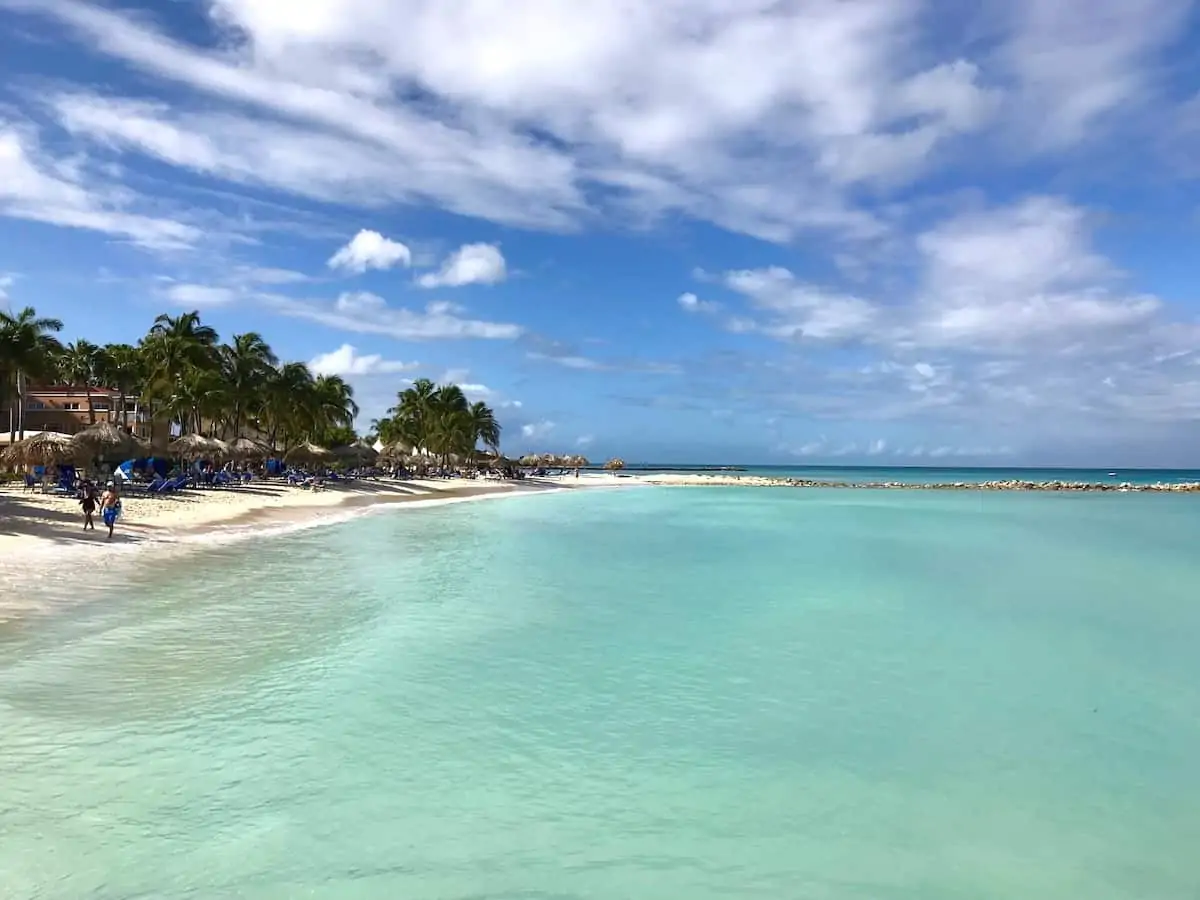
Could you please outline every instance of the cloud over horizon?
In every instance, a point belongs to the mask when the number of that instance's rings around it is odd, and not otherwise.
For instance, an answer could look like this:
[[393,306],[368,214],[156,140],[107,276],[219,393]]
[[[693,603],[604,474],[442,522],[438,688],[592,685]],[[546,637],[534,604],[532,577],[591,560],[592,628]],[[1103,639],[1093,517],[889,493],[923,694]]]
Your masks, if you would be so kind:
[[[1200,433],[1200,308],[1192,262],[1200,204],[1200,77],[1187,62],[1200,46],[1192,0],[992,1],[970,8],[929,0],[564,5],[518,0],[502,6],[455,0],[317,0],[285,9],[271,0],[211,0],[189,12],[136,0],[0,0],[0,11],[19,26],[0,38],[0,244],[0,272],[21,271],[20,283],[0,283],[10,305],[29,301],[115,333],[129,317],[112,310],[155,303],[200,311],[228,331],[277,329],[291,354],[361,378],[401,374],[417,355],[436,371],[477,370],[518,391],[526,407],[516,432],[554,421],[560,433],[647,444],[652,432],[678,447],[727,448],[734,436],[762,455],[874,459],[1087,454],[1118,446],[1146,458],[1177,458]],[[82,298],[88,290],[106,295],[107,320]]]

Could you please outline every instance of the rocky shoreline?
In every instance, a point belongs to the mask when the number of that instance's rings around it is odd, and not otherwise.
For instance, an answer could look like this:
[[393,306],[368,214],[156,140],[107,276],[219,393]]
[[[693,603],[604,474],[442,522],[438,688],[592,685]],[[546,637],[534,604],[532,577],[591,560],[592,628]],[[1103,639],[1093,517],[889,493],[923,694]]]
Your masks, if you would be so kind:
[[876,490],[961,491],[1024,491],[1076,493],[1107,492],[1200,493],[1200,482],[1136,484],[1127,482],[1084,482],[1003,480],[980,482],[959,482],[931,483],[891,481],[885,482],[824,481],[795,478],[733,477],[700,477],[685,479],[655,479],[655,483],[671,486],[736,486]]

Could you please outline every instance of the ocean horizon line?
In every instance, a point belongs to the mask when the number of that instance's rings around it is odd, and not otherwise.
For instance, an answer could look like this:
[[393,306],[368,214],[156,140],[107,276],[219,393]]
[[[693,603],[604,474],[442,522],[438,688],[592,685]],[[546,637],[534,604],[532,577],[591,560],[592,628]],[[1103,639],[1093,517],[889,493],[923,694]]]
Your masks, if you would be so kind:
[[[909,470],[932,471],[995,471],[1002,472],[1025,471],[1052,472],[1200,472],[1200,465],[1189,466],[1055,465],[948,465],[837,463],[749,463],[679,462],[666,463],[656,462],[627,462],[624,470],[682,470],[749,470],[754,469],[817,470]],[[597,465],[586,468],[602,468]]]

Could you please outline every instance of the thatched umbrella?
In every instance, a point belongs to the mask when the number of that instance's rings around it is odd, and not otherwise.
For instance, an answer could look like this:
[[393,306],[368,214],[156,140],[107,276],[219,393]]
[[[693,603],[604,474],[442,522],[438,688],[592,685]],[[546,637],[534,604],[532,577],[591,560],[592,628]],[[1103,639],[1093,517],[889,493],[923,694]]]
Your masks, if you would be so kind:
[[527,454],[522,456],[519,461],[520,465],[528,467],[534,467],[541,464],[541,456],[534,454]]
[[70,436],[53,432],[42,432],[10,445],[0,455],[0,461],[12,466],[21,465],[51,465],[74,460],[80,456],[80,449]]
[[589,460],[585,457],[581,455],[575,455],[568,458],[569,465],[575,468],[580,468],[589,466],[590,464]]
[[266,444],[248,437],[241,436],[228,443],[227,454],[231,459],[264,459],[270,456],[272,451]]
[[121,456],[128,457],[141,450],[139,444],[128,431],[110,422],[97,422],[75,434],[72,439],[76,445],[84,454],[94,457],[116,457]]
[[352,444],[336,448],[332,451],[334,455],[345,461],[361,463],[374,461],[380,456],[372,447],[360,441]]
[[604,467],[606,470],[613,471],[618,471],[625,468],[625,461],[619,458],[612,458],[605,462]]
[[285,462],[292,464],[324,462],[333,459],[333,454],[327,449],[306,441],[288,450],[284,457]]
[[496,467],[496,468],[515,465],[516,462],[507,458],[502,453],[487,451],[480,451],[475,454],[475,461],[478,465],[485,466]]
[[413,448],[407,441],[397,440],[385,444],[380,452],[380,458],[391,460],[400,461],[407,456],[413,453]]
[[230,458],[230,446],[227,442],[217,438],[209,438],[210,445],[212,449],[212,453],[216,456],[222,458]]
[[193,459],[216,453],[218,449],[213,440],[197,433],[190,433],[182,436],[169,444],[167,449],[171,454],[188,459]]
[[148,457],[153,455],[153,448],[150,442],[139,437],[131,433],[130,435],[132,454],[141,457]]

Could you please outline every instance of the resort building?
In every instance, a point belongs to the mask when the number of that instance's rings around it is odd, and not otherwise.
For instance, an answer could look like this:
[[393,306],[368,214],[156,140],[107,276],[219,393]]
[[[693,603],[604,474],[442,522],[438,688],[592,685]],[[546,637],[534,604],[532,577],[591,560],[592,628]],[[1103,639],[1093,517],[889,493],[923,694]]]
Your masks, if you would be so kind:
[[[151,437],[151,425],[149,417],[138,405],[137,398],[125,396],[126,411],[122,416],[120,405],[121,397],[120,392],[106,388],[93,388],[89,391],[83,387],[64,385],[31,387],[27,392],[24,428],[26,435],[43,431],[71,434],[78,432],[93,422],[107,421],[127,426],[134,435],[146,439]],[[7,443],[11,432],[18,428],[15,397],[11,403],[0,404],[0,443]]]

